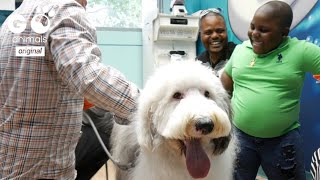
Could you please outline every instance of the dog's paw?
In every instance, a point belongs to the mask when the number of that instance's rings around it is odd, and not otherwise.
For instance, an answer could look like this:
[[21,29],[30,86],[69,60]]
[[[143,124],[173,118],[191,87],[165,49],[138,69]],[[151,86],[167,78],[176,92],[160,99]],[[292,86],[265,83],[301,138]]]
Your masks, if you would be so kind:
[[212,144],[213,148],[213,154],[216,155],[222,154],[227,148],[230,142],[231,138],[231,134],[230,134],[227,136],[214,139],[213,139],[209,142]]

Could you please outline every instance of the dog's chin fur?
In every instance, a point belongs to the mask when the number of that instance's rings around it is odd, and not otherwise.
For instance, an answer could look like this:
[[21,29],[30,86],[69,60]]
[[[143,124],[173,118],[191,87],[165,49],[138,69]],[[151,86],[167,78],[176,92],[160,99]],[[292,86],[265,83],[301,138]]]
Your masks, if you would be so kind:
[[[159,68],[150,78],[147,82],[142,92],[138,102],[138,109],[134,116],[132,123],[126,126],[115,124],[111,136],[112,152],[113,156],[122,163],[131,162],[135,162],[135,167],[127,171],[117,169],[117,180],[165,180],[169,179],[182,180],[192,180],[194,175],[187,164],[186,159],[196,153],[192,151],[191,155],[187,155],[187,149],[191,149],[195,146],[200,146],[195,149],[203,149],[209,160],[209,166],[207,169],[208,173],[201,174],[205,180],[227,180],[232,179],[234,158],[236,153],[236,139],[233,135],[231,126],[232,112],[230,106],[230,100],[220,81],[213,73],[210,69],[195,61],[183,61],[181,62],[174,62]],[[194,141],[196,145],[189,146]]]

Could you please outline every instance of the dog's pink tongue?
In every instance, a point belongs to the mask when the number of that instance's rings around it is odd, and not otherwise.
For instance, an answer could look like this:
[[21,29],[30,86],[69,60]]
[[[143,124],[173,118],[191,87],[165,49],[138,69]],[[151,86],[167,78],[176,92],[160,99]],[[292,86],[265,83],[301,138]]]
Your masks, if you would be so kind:
[[187,140],[186,143],[186,164],[190,175],[194,178],[202,178],[206,177],[209,171],[210,167],[210,161],[207,155],[204,151],[200,143],[200,140],[196,139],[191,139],[193,140]]

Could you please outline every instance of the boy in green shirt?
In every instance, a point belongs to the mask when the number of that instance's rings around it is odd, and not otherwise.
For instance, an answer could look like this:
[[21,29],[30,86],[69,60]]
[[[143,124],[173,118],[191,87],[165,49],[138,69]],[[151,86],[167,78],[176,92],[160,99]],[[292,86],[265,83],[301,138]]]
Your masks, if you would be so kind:
[[320,74],[320,48],[314,44],[288,37],[293,14],[290,6],[282,1],[270,1],[259,8],[255,13],[249,28],[248,34],[250,41],[246,41],[236,47],[221,77],[222,82],[225,88],[233,94],[232,98],[232,102],[234,113],[234,124],[239,140],[240,151],[235,169],[235,179],[254,180],[256,176],[259,166],[261,165],[269,179],[294,179],[296,180],[305,179],[303,144],[299,129],[300,125],[299,120],[300,98],[306,71],[315,74]]

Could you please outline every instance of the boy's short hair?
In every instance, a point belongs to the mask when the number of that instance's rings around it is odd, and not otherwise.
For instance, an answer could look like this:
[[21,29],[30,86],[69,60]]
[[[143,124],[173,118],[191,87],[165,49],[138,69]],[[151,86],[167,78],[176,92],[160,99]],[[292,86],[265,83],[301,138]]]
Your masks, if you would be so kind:
[[293,13],[292,9],[289,4],[286,3],[281,1],[269,1],[260,7],[259,9],[262,8],[271,8],[272,14],[275,17],[273,18],[278,18],[280,21],[280,25],[285,28],[288,27],[289,29],[292,23],[293,17]]

